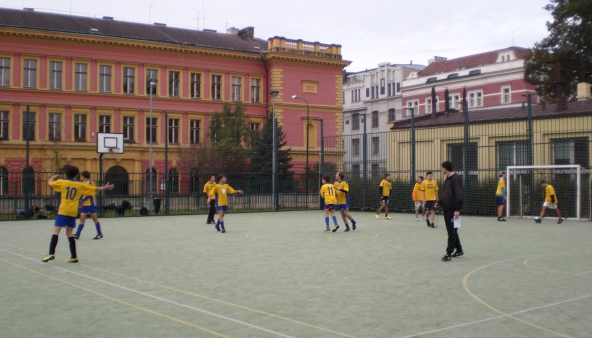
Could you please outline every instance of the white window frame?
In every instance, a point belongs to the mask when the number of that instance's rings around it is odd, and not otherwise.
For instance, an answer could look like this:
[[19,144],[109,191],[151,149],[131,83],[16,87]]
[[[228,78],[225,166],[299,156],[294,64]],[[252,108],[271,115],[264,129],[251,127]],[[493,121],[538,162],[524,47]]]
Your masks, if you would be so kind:
[[172,70],[168,72],[169,96],[170,97],[179,97],[180,95],[180,72],[178,71]]
[[124,116],[123,119],[123,132],[125,137],[124,140],[130,141],[134,141],[135,137],[134,134],[135,124],[135,120],[133,116]]
[[99,91],[103,93],[110,93],[111,91],[111,85],[112,67],[109,65],[99,65]]
[[24,59],[23,62],[23,87],[28,88],[36,88],[36,78],[37,64],[37,60],[33,59]]
[[251,102],[255,103],[259,103],[260,101],[260,93],[261,83],[261,79],[257,78],[252,78],[251,81]]
[[[419,114],[419,99],[415,99],[413,100],[408,100],[407,103],[407,108],[414,108],[413,110],[413,114],[414,116],[418,116]],[[409,109],[407,109],[407,114],[411,114],[409,112]]]
[[52,90],[61,90],[62,88],[62,79],[63,63],[60,61],[50,61],[49,64],[49,88]]
[[111,116],[109,115],[99,115],[99,133],[110,133],[111,131]]
[[[508,104],[512,103],[511,100],[511,85],[505,85],[501,87],[501,100],[502,104]],[[507,94],[506,92],[507,90]]]
[[9,136],[8,134],[9,132],[9,111],[0,111],[0,139],[4,140],[8,140]]
[[10,86],[10,67],[11,59],[9,58],[5,58],[1,57],[0,60],[0,86]]
[[180,120],[177,118],[169,118],[168,127],[169,129],[168,134],[169,132],[168,138],[169,136],[169,144],[179,144],[179,140]]
[[234,101],[241,101],[242,78],[237,76],[232,76],[231,79],[231,100]]
[[77,91],[87,91],[87,81],[88,65],[85,63],[75,63],[74,67],[75,73],[74,89]]
[[74,114],[74,141],[81,142],[86,142],[87,140],[86,134],[87,126],[87,115],[85,114]]
[[200,142],[200,134],[201,120],[197,119],[191,119],[190,122],[190,144],[199,144]]
[[469,108],[474,108],[483,107],[483,90],[473,90],[475,91],[470,91],[468,94]]
[[459,110],[460,108],[460,93],[453,93],[449,94],[449,100],[450,108],[453,109]]
[[191,93],[191,98],[201,98],[201,73],[191,73],[191,89],[190,87]]
[[61,141],[61,124],[62,122],[61,113],[57,113],[51,112],[49,113],[48,114],[48,137],[50,141]]
[[210,97],[214,100],[220,100],[221,98],[222,75],[213,74],[211,76],[211,81],[212,97]]

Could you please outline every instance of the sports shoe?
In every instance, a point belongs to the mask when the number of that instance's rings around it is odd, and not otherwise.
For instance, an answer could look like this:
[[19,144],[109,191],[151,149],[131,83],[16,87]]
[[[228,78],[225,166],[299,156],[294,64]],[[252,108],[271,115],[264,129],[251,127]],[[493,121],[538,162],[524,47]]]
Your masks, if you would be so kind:
[[223,233],[227,232],[226,231],[224,228],[220,231]]
[[74,257],[75,258],[71,258],[67,261],[70,263],[78,263],[78,258]]
[[426,220],[425,218],[428,227],[431,227],[431,225],[429,221],[430,220],[426,218]]
[[49,261],[50,260],[54,260],[55,256],[56,255],[47,255],[43,260],[42,258],[42,262],[46,262],[45,263]]
[[505,221],[507,220],[502,217],[500,217],[496,220],[501,221]]
[[451,256],[449,254],[445,254],[442,258],[441,260],[445,262],[449,261],[451,260]]
[[219,227],[220,226],[216,224],[215,227],[217,231],[221,231]]
[[350,228],[349,227],[345,227],[347,228],[343,231],[346,232],[350,231]]
[[537,217],[538,218],[536,218],[533,220],[537,223],[541,223],[542,222],[541,219]]
[[391,220],[392,218],[389,216],[385,216],[385,219]]
[[560,218],[557,223],[558,224],[559,224],[563,223],[563,219],[561,218]]
[[73,238],[78,240],[80,236],[76,235],[71,236],[73,237]]
[[332,231],[332,232],[336,232],[338,230],[339,226],[340,225],[335,225]]
[[430,226],[431,228],[435,228],[436,226],[432,223]]
[[325,230],[325,232],[331,232],[331,229],[327,227]]
[[377,212],[375,216],[377,220],[378,218],[379,220],[379,215]]
[[464,252],[462,251],[458,252],[460,251],[456,250],[455,251],[451,256],[452,257],[459,257],[464,255]]
[[352,230],[356,230],[356,223],[352,222]]
[[416,218],[415,220],[417,223],[418,219],[418,218]]
[[93,238],[93,240],[97,240],[103,238],[103,235],[101,234],[97,235]]

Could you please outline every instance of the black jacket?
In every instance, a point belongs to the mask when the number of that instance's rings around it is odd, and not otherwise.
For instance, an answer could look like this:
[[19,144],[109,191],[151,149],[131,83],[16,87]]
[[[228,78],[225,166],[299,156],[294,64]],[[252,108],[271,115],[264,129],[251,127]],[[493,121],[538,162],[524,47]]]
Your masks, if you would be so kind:
[[446,178],[443,187],[442,199],[438,202],[444,209],[458,211],[462,208],[463,200],[462,180],[458,174],[454,173],[454,174]]

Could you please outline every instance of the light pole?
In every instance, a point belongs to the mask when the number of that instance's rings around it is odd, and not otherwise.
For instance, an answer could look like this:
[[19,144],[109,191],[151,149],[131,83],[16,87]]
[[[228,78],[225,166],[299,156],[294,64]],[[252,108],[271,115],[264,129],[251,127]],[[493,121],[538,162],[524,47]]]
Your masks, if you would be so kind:
[[[306,105],[307,112],[306,119],[306,157],[305,178],[306,179],[305,186],[306,195],[307,197],[309,192],[308,188],[309,176],[308,178],[309,164],[309,106],[308,102],[305,98],[301,97],[296,96],[298,95],[293,95],[292,98],[295,99],[300,99],[305,101]],[[306,201],[306,206],[308,206],[308,197]]]
[[411,154],[410,153],[411,158],[411,184],[416,181],[415,174],[415,151],[416,153],[415,144],[415,132],[414,123],[415,107],[407,107],[403,108],[411,111],[411,122],[410,126],[411,140],[411,150],[410,148]]
[[273,135],[272,168],[273,180],[272,184],[273,198],[273,211],[278,211],[279,198],[278,189],[278,166],[277,159],[278,155],[277,133],[277,125],[275,111],[275,100],[279,93],[279,90],[271,89],[270,94],[272,98],[272,111]]
[[[149,144],[149,202],[148,203],[154,203],[153,196],[153,153],[153,120],[152,116],[153,106],[153,95],[154,91],[157,81],[158,80],[154,78],[148,79],[149,83],[150,93],[150,121]],[[148,204],[147,209],[150,210],[150,205]]]

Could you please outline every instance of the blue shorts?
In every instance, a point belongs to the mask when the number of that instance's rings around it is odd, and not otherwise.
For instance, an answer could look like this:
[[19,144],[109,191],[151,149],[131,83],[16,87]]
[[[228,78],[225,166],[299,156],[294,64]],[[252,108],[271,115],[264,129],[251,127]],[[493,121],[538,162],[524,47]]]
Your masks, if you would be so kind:
[[336,205],[335,209],[336,211],[345,210],[349,210],[349,204],[339,204],[337,205]]
[[226,212],[228,210],[228,206],[216,206],[217,210],[220,211]]
[[498,206],[501,205],[505,205],[506,203],[506,201],[505,201],[503,196],[497,196],[496,194],[496,203]]
[[336,209],[336,205],[332,204],[325,204],[324,207],[325,210],[333,210],[331,209],[335,210]]
[[76,225],[76,217],[67,216],[58,214],[56,217],[54,225],[57,227],[65,227],[74,228]]
[[82,206],[81,211],[81,213],[86,214],[91,214],[96,213],[96,206]]

